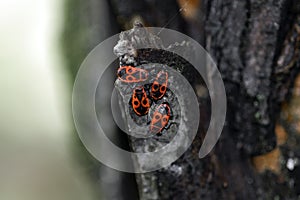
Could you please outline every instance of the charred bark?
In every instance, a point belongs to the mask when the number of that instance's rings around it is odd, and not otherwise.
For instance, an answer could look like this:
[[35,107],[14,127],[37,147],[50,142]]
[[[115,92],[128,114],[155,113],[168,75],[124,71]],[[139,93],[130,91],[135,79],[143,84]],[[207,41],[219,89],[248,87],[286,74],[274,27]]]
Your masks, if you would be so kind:
[[[264,1],[260,0],[208,0],[202,1],[198,11],[204,13],[197,15],[205,18],[199,24],[181,16],[180,9],[176,1],[169,0],[165,1],[152,0],[148,1],[122,1],[112,0],[109,4],[111,10],[108,19],[113,21],[114,25],[122,29],[131,28],[132,22],[137,19],[141,20],[146,26],[164,26],[180,31],[197,39],[212,56],[218,66],[225,84],[228,101],[226,124],[221,137],[213,152],[205,158],[200,160],[198,154],[205,132],[205,124],[199,131],[192,145],[184,155],[169,167],[150,173],[136,175],[140,195],[140,199],[279,199],[297,199],[300,193],[295,186],[290,186],[290,179],[299,179],[299,172],[290,173],[283,167],[279,175],[270,171],[260,174],[254,168],[251,160],[253,156],[265,154],[279,147],[276,143],[275,124],[279,119],[280,105],[284,100],[288,100],[295,77],[299,73],[300,61],[300,4],[295,0],[268,0]],[[138,62],[164,62],[169,65],[168,59],[172,60],[177,59],[172,55],[167,55],[165,60],[152,52],[143,58],[143,53],[139,53]],[[194,77],[188,64],[185,67],[185,77],[195,84],[201,82],[200,77]],[[280,147],[283,155],[283,165],[285,165],[291,148],[296,148],[288,143],[286,146]],[[204,108],[210,106],[209,101],[203,100],[204,119],[209,119],[209,111]],[[79,18],[84,19],[85,15],[79,14]],[[93,15],[90,19],[95,19],[99,15]],[[92,38],[98,39],[99,35],[93,35]],[[134,145],[140,145],[132,141]],[[299,182],[295,182],[296,187]],[[296,153],[296,157],[300,155]]]

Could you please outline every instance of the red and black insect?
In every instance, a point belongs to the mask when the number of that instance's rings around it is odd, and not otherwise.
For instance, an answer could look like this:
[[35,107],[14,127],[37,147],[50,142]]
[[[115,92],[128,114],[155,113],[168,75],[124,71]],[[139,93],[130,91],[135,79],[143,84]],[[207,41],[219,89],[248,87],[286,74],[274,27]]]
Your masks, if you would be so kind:
[[150,96],[156,101],[157,100],[161,99],[165,94],[167,89],[168,81],[168,73],[164,71],[160,71],[157,75],[152,85],[151,90]]
[[151,103],[145,90],[143,86],[138,86],[140,87],[136,87],[133,91],[132,97],[130,103],[134,111],[138,116],[142,116],[147,114],[151,105]]
[[136,68],[132,66],[122,66],[118,69],[117,73],[118,79],[124,82],[131,83],[135,83],[144,81],[148,79],[148,71],[140,68]]
[[[134,113],[138,116],[144,116],[148,114],[153,101],[157,103],[162,98],[163,98],[167,91],[168,81],[168,73],[162,69],[156,76],[154,80],[151,84],[143,84],[143,86],[138,86],[133,89],[132,95],[129,104],[132,108]],[[154,111],[150,122],[149,131],[151,134],[155,134],[160,136],[163,129],[167,129],[170,124],[169,119],[170,121],[171,115],[171,110],[170,106],[167,101],[158,105]],[[131,66],[120,66],[117,73],[118,79],[123,82],[128,83],[140,83],[145,81],[148,79],[149,73],[146,69],[138,68]]]
[[150,123],[150,133],[153,134],[158,134],[158,136],[167,125],[169,121],[171,115],[171,111],[170,107],[168,103],[161,103],[155,110],[152,119]]

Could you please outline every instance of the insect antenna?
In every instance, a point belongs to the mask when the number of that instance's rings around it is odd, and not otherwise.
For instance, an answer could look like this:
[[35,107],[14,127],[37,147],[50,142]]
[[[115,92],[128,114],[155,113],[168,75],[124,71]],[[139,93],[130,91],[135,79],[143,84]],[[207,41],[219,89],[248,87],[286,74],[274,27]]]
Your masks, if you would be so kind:
[[183,11],[185,10],[188,5],[188,3],[192,0],[188,0],[183,4],[185,5],[181,6],[177,13],[172,16],[161,29],[158,33],[157,36],[161,35],[160,34],[166,27],[167,26],[172,22],[173,22],[178,15],[179,14]]

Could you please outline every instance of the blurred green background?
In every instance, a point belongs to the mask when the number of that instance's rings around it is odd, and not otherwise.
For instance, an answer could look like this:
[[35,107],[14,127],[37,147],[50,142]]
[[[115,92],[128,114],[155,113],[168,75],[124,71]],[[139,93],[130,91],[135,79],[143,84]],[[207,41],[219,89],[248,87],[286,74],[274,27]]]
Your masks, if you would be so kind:
[[1,0],[0,18],[1,35],[0,39],[1,49],[0,61],[1,65],[0,82],[1,93],[0,114],[0,199],[10,200],[19,199],[25,200],[46,199],[96,199],[95,188],[78,163],[74,158],[74,153],[70,147],[74,133],[71,111],[71,101],[72,77],[66,67],[61,48],[64,17],[64,1],[56,0]]

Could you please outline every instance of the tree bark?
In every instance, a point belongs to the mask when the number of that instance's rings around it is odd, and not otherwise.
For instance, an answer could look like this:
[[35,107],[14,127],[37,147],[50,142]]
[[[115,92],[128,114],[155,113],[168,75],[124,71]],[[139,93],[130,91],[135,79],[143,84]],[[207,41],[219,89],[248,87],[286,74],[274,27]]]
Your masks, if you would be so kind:
[[[207,0],[201,1],[197,16],[193,19],[184,18],[176,1],[172,0],[161,1],[155,0],[148,1],[144,0],[137,1],[111,0],[108,4],[109,14],[104,18],[112,22],[104,28],[108,30],[113,26],[113,30],[128,29],[135,19],[139,19],[147,26],[163,26],[180,31],[198,40],[212,56],[220,71],[225,84],[228,101],[226,123],[220,139],[214,150],[206,158],[199,160],[198,154],[205,132],[205,126],[200,129],[192,145],[184,155],[169,167],[155,172],[136,175],[140,199],[297,199],[300,194],[299,186],[300,182],[299,168],[292,173],[285,167],[291,151],[296,158],[300,159],[300,152],[296,146],[289,143],[280,146],[276,144],[275,125],[280,120],[279,116],[282,102],[289,99],[294,80],[299,71],[300,63],[300,4],[295,0],[244,0]],[[260,155],[266,155],[276,149],[282,154],[281,160],[277,157],[280,169],[276,172],[269,170],[259,173],[251,161],[253,157]],[[95,45],[99,40],[102,27],[95,27],[95,22],[101,9],[91,8],[96,1],[77,1],[81,3],[77,5],[76,9],[83,9],[79,5],[83,4],[95,11],[89,17],[91,23],[85,24],[84,30],[90,30],[93,26],[99,34],[84,36],[94,41],[92,45],[80,44],[86,47]],[[86,19],[86,12],[76,14],[77,19]],[[203,101],[203,107],[209,107],[209,101]],[[181,173],[176,173],[177,169],[181,169]],[[192,80],[197,78],[187,75]],[[71,50],[67,49],[66,52],[70,54]],[[76,40],[71,40],[66,46]],[[209,118],[206,112],[203,116]],[[296,141],[300,136],[294,136]],[[121,195],[120,199],[127,199]],[[204,18],[199,20],[199,16]],[[74,66],[74,61],[70,65]]]

